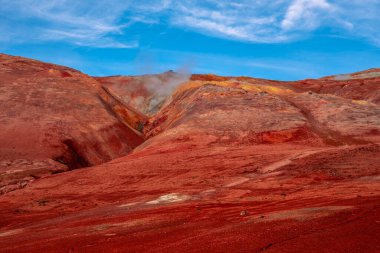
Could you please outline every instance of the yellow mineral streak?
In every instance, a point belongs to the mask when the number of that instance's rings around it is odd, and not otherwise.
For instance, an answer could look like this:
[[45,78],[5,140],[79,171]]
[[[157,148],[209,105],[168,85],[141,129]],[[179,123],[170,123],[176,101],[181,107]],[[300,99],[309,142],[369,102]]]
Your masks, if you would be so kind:
[[275,86],[250,84],[250,83],[245,82],[240,82],[232,80],[228,81],[190,81],[185,83],[179,87],[177,89],[174,94],[178,94],[190,89],[195,88],[197,88],[204,85],[213,85],[223,87],[239,88],[240,89],[251,92],[265,92],[273,94],[281,95],[282,94],[292,93],[293,91],[289,89],[284,88]]

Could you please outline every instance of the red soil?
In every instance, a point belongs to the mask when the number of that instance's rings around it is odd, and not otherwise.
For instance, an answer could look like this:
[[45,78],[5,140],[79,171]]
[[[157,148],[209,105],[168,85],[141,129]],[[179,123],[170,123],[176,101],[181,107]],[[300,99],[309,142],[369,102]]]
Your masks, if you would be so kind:
[[0,54],[0,101],[1,105],[0,136],[0,193],[23,187],[27,183],[46,174],[54,173],[76,168],[99,164],[127,154],[142,141],[142,138],[122,124],[104,102],[100,99],[101,89],[100,85],[90,77],[75,70],[64,67],[23,58]]
[[[136,90],[137,86],[129,87],[128,82],[123,83],[123,92],[106,85],[114,94],[104,98],[104,102],[128,130],[140,136],[134,124],[146,119],[143,131],[146,140],[127,155],[93,167],[57,174],[37,179],[23,188],[0,196],[0,252],[380,252],[380,107],[364,95],[359,102],[332,92],[310,92],[299,83],[286,83],[242,77],[238,78],[197,75],[180,87],[158,107],[159,111],[146,118],[144,108],[136,108],[128,90]],[[328,78],[312,82],[329,83]],[[124,110],[116,110],[116,105]]]
[[305,90],[309,89],[309,90],[323,94],[331,94],[346,98],[360,100],[366,100],[373,103],[380,104],[380,91],[379,87],[380,77],[380,69],[373,69],[365,71],[351,74],[344,75],[332,76],[314,80],[306,80],[293,83],[295,87]]

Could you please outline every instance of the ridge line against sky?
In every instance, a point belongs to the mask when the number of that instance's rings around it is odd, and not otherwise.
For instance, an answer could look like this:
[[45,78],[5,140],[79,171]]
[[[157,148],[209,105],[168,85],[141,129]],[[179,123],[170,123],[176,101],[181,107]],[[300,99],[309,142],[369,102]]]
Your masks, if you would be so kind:
[[[295,0],[219,1],[215,0],[193,1],[186,0],[182,1],[165,0],[155,1],[132,1],[110,0],[106,1],[42,0],[26,0],[20,1],[0,0],[0,33],[0,50],[6,53],[16,54],[69,65],[94,75],[102,75],[117,74],[115,69],[107,69],[94,63],[90,66],[83,66],[97,57],[88,55],[93,54],[104,57],[106,50],[113,56],[102,60],[109,63],[118,62],[123,65],[136,63],[140,59],[155,58],[154,64],[161,67],[147,67],[145,71],[140,67],[140,72],[161,71],[190,60],[179,57],[193,53],[198,58],[193,71],[212,72],[228,75],[257,75],[268,78],[295,79],[333,74],[333,70],[346,72],[379,66],[380,33],[377,31],[380,26],[380,1],[374,0]],[[237,71],[230,68],[212,66],[209,69],[199,56],[207,56],[209,65],[219,63],[223,56],[227,62],[245,60],[247,70]],[[171,57],[178,52],[178,57],[171,62],[160,59],[164,56],[158,52],[171,51]],[[341,67],[323,66],[322,61],[335,56],[331,62]],[[136,69],[130,67],[119,74],[136,73]],[[346,62],[349,54],[357,57],[351,65]],[[209,57],[201,47],[210,48]],[[214,57],[220,60],[216,63],[209,59]],[[238,47],[245,49],[247,53],[239,52]],[[313,56],[316,60],[305,64]],[[298,67],[298,74],[290,69]],[[37,46],[43,46],[46,50],[36,49]],[[63,59],[63,54],[74,59]],[[172,41],[177,41],[184,45],[176,45]],[[218,50],[212,48],[214,44]],[[250,65],[253,69],[248,71]]]

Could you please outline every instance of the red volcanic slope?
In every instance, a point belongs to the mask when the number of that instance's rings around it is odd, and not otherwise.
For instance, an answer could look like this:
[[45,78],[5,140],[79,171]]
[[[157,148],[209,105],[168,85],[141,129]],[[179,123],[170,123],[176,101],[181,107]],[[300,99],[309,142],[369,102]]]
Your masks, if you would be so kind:
[[[219,77],[211,75],[197,75],[181,85],[159,106],[160,110],[145,118],[141,114],[147,107],[133,108],[136,104],[128,96],[137,86],[129,87],[130,81],[121,83],[123,92],[107,85],[112,96],[103,100],[126,126],[133,131],[136,122],[145,121],[143,132],[146,140],[128,155],[90,168],[61,173],[35,180],[24,188],[0,196],[0,252],[380,252],[380,135],[380,107],[363,93],[359,100],[329,91],[320,93],[299,82],[289,83],[242,77]],[[323,86],[329,84],[329,79],[313,80]],[[118,82],[111,77],[100,82]],[[348,82],[338,80],[331,83]],[[137,77],[123,78],[133,80]]]
[[98,164],[127,154],[142,141],[141,137],[122,124],[99,96],[101,93],[99,84],[90,77],[75,70],[64,67],[23,58],[0,54],[0,102],[1,106],[0,119],[0,192],[4,192],[22,187],[28,182],[48,173],[64,171],[70,169]]
[[369,101],[373,103],[380,104],[380,91],[379,87],[380,77],[380,69],[370,69],[370,70],[349,74],[333,76],[323,78],[315,80],[306,80],[293,83],[294,86],[299,88],[312,90],[312,91],[324,94],[332,94],[346,98],[361,100],[365,100]]

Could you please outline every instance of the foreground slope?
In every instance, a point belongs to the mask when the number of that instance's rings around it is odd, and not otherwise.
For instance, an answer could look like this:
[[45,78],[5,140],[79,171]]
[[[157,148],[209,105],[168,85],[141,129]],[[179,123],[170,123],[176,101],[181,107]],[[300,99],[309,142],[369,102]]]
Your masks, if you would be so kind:
[[141,142],[142,138],[122,124],[100,97],[102,91],[99,84],[92,78],[77,71],[69,68],[18,57],[0,54],[0,103],[1,107],[0,118],[0,193],[23,187],[29,182],[47,173],[54,173],[76,168],[98,164],[125,155]]
[[288,83],[248,78],[237,78],[197,75],[181,85],[146,121],[143,131],[147,140],[128,155],[87,169],[58,174],[36,180],[23,189],[7,193],[0,197],[0,243],[2,252],[220,252],[378,252],[380,243],[380,158],[380,107],[370,100],[357,99],[327,92],[319,93],[297,83]]

